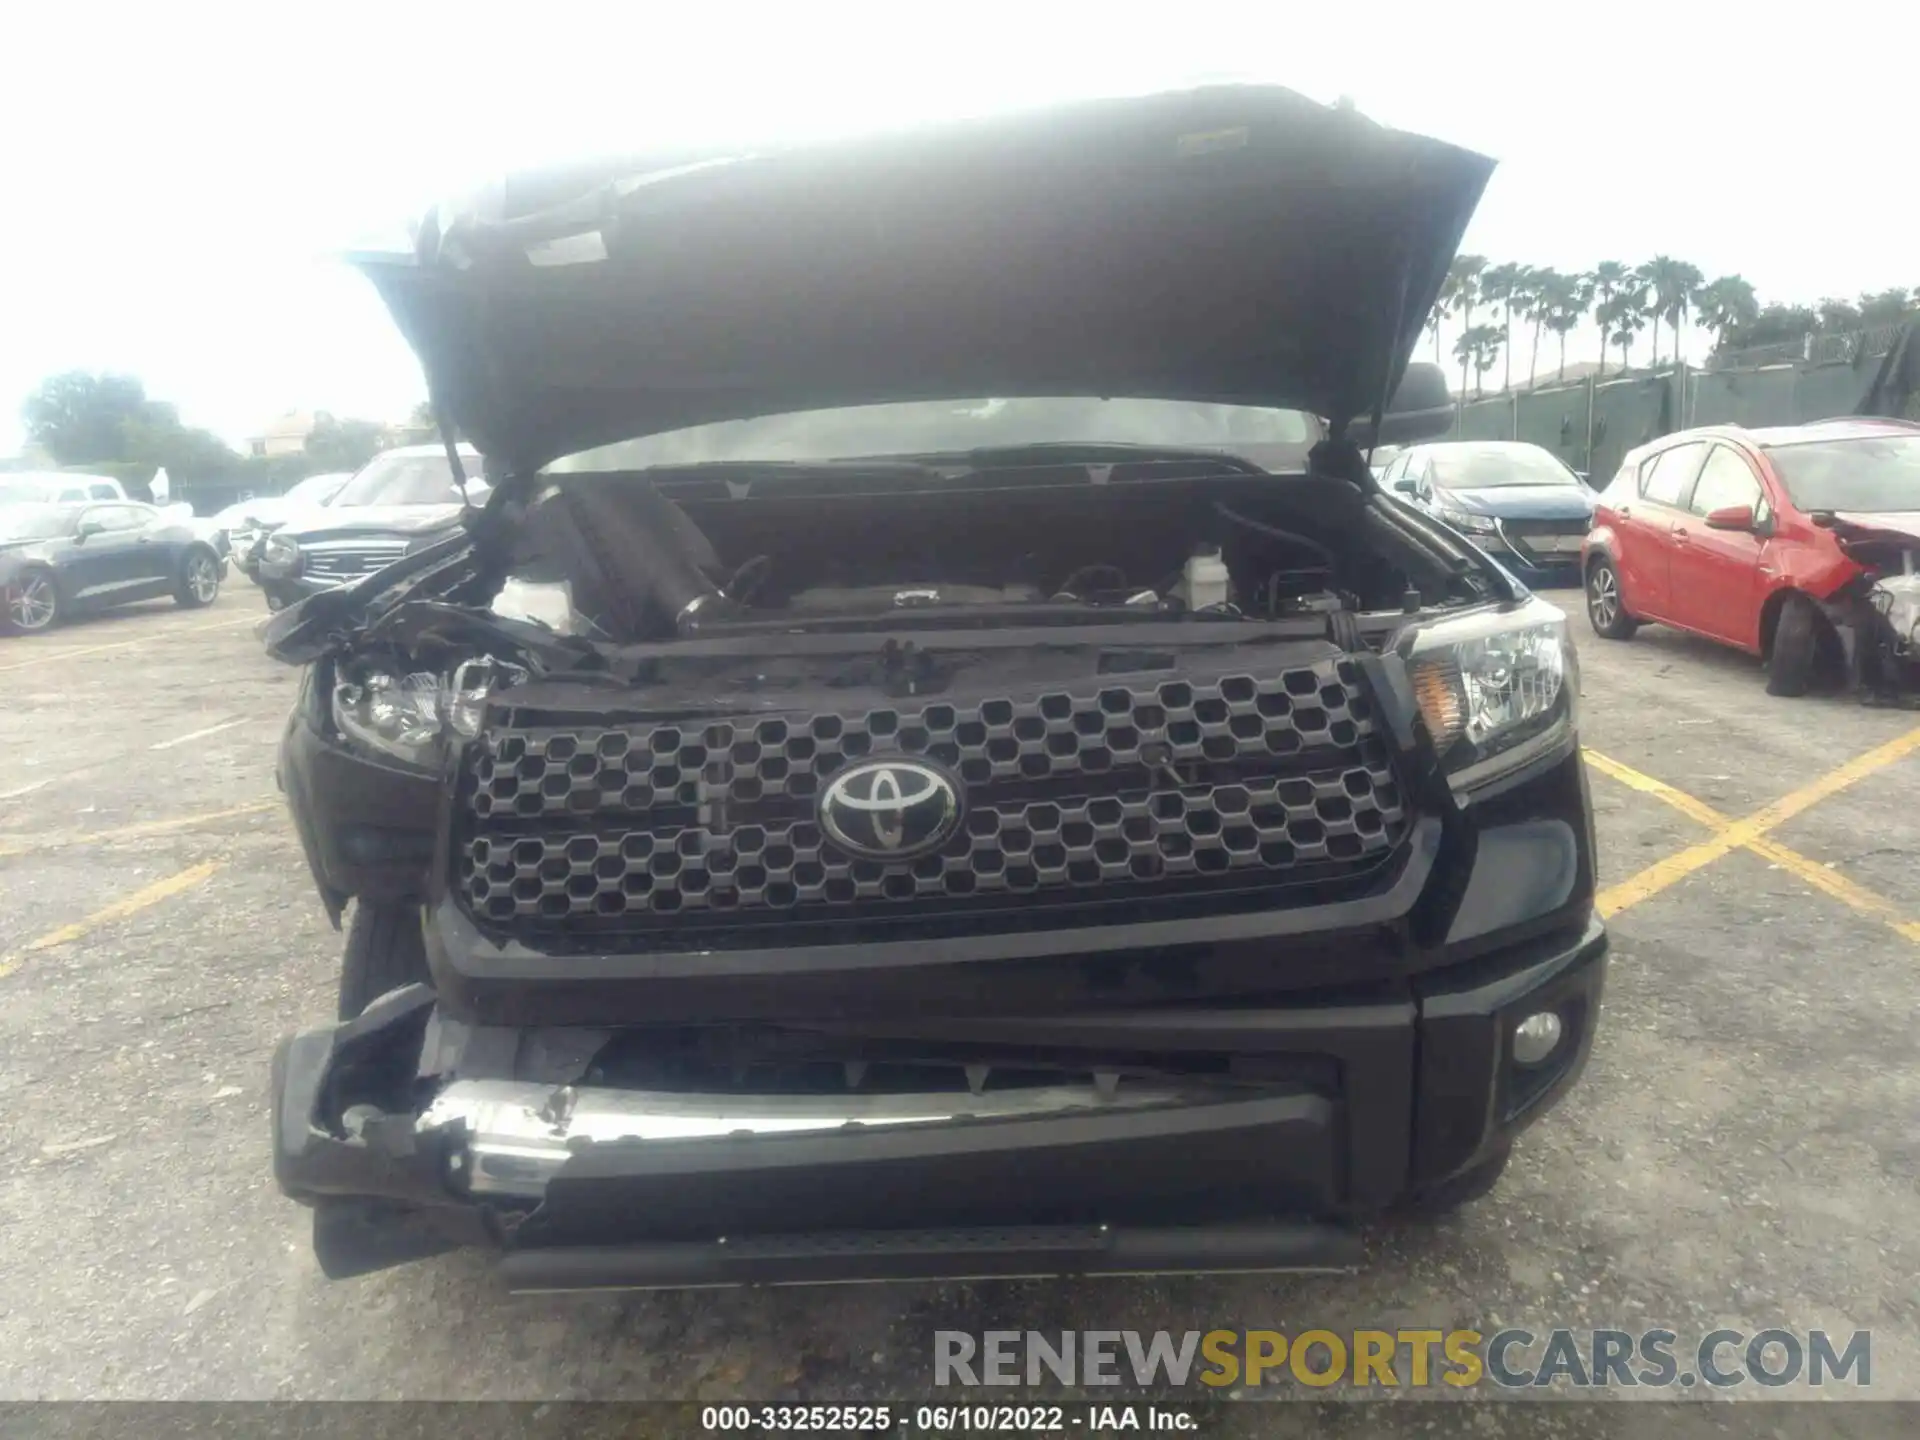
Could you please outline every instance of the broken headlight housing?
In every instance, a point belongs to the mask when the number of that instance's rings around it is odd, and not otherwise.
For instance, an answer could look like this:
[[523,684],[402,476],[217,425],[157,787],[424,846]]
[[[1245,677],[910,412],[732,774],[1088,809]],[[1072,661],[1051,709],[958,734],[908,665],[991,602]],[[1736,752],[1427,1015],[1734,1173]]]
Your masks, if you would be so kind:
[[478,735],[487,699],[495,692],[526,681],[530,673],[519,665],[487,657],[465,661],[448,674],[368,667],[334,684],[331,713],[336,730],[349,741],[415,768],[438,771],[450,745]]
[[290,578],[297,574],[303,562],[300,546],[294,539],[280,532],[274,532],[267,536],[262,547],[259,563],[262,571],[272,578]]
[[1452,527],[1464,533],[1479,535],[1491,535],[1497,532],[1498,526],[1494,517],[1442,506],[1437,511],[1439,518]]
[[1414,697],[1436,751],[1456,791],[1469,791],[1552,749],[1574,733],[1579,689],[1577,659],[1562,611],[1535,597],[1514,607],[1421,626],[1405,634],[1396,648],[1405,662]]

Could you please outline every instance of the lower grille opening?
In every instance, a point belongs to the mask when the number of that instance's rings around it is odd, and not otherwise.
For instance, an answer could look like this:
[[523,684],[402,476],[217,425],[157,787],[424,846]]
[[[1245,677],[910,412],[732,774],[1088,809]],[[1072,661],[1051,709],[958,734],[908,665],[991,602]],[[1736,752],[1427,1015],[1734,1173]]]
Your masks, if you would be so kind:
[[621,1031],[597,1058],[582,1083],[665,1093],[810,1096],[984,1094],[1066,1085],[1085,1085],[1119,1092],[1130,1083],[1194,1082],[1270,1089],[1280,1084],[1332,1091],[1338,1083],[1337,1064],[1328,1057],[1305,1055],[1232,1056],[1214,1052],[1100,1051],[1055,1047],[874,1040],[797,1031],[727,1028]]

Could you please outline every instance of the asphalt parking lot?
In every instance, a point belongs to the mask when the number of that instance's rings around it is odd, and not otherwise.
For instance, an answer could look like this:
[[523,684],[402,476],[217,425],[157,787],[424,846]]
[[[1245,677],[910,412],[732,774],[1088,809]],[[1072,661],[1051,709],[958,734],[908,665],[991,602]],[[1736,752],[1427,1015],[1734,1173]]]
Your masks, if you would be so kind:
[[516,1299],[496,1289],[483,1259],[461,1255],[348,1283],[327,1283],[310,1257],[305,1213],[278,1197],[267,1172],[267,1065],[277,1035],[331,1017],[339,942],[321,913],[272,784],[272,750],[296,677],[259,652],[257,592],[240,583],[207,612],[144,608],[0,647],[0,1294],[0,1398],[873,1398],[927,1393],[934,1330],[1476,1327],[1872,1330],[1874,1395],[1920,1399],[1920,1079],[1913,1060],[1920,982],[1920,715],[1860,708],[1847,699],[1773,700],[1749,661],[1656,628],[1623,645],[1594,640],[1568,595],[1582,654],[1583,720],[1614,946],[1604,1025],[1582,1087],[1528,1138],[1494,1194],[1431,1231],[1381,1231],[1355,1278],[1244,1277]]

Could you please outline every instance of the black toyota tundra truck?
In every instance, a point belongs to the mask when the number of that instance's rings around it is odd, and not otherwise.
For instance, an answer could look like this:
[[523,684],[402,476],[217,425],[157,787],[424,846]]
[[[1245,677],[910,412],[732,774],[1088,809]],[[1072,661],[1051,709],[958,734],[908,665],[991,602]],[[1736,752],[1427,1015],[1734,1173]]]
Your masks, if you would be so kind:
[[1447,527],[1380,492],[1365,451],[1447,428],[1445,379],[1408,359],[1492,166],[1484,158],[1274,89],[1225,88],[1104,102],[804,150],[608,163],[520,176],[419,221],[410,252],[357,257],[422,361],[457,478],[459,434],[482,453],[495,489],[449,536],[273,617],[270,653],[305,670],[278,771],[322,904],[348,930],[337,1023],[285,1040],[274,1059],[273,1165],[283,1191],[309,1207],[325,1272],[348,1276],[466,1244],[493,1247],[514,1289],[1341,1267],[1368,1217],[1445,1211],[1492,1186],[1518,1132],[1567,1092],[1588,1054],[1605,974],[1590,812],[1576,735],[1577,670],[1564,619]]

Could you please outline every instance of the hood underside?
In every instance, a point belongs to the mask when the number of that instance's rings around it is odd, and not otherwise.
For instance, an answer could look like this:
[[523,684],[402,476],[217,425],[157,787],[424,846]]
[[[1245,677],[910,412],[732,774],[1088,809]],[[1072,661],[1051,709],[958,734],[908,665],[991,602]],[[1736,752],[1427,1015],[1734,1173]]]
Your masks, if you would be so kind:
[[1484,157],[1271,87],[1228,87],[1114,100],[779,153],[639,158],[517,176],[420,222],[413,253],[357,256],[420,358],[443,414],[503,469],[524,475],[564,453],[704,423],[829,407],[991,395],[1167,398],[1306,409],[1340,424],[1371,412],[1397,384],[1493,165]]

